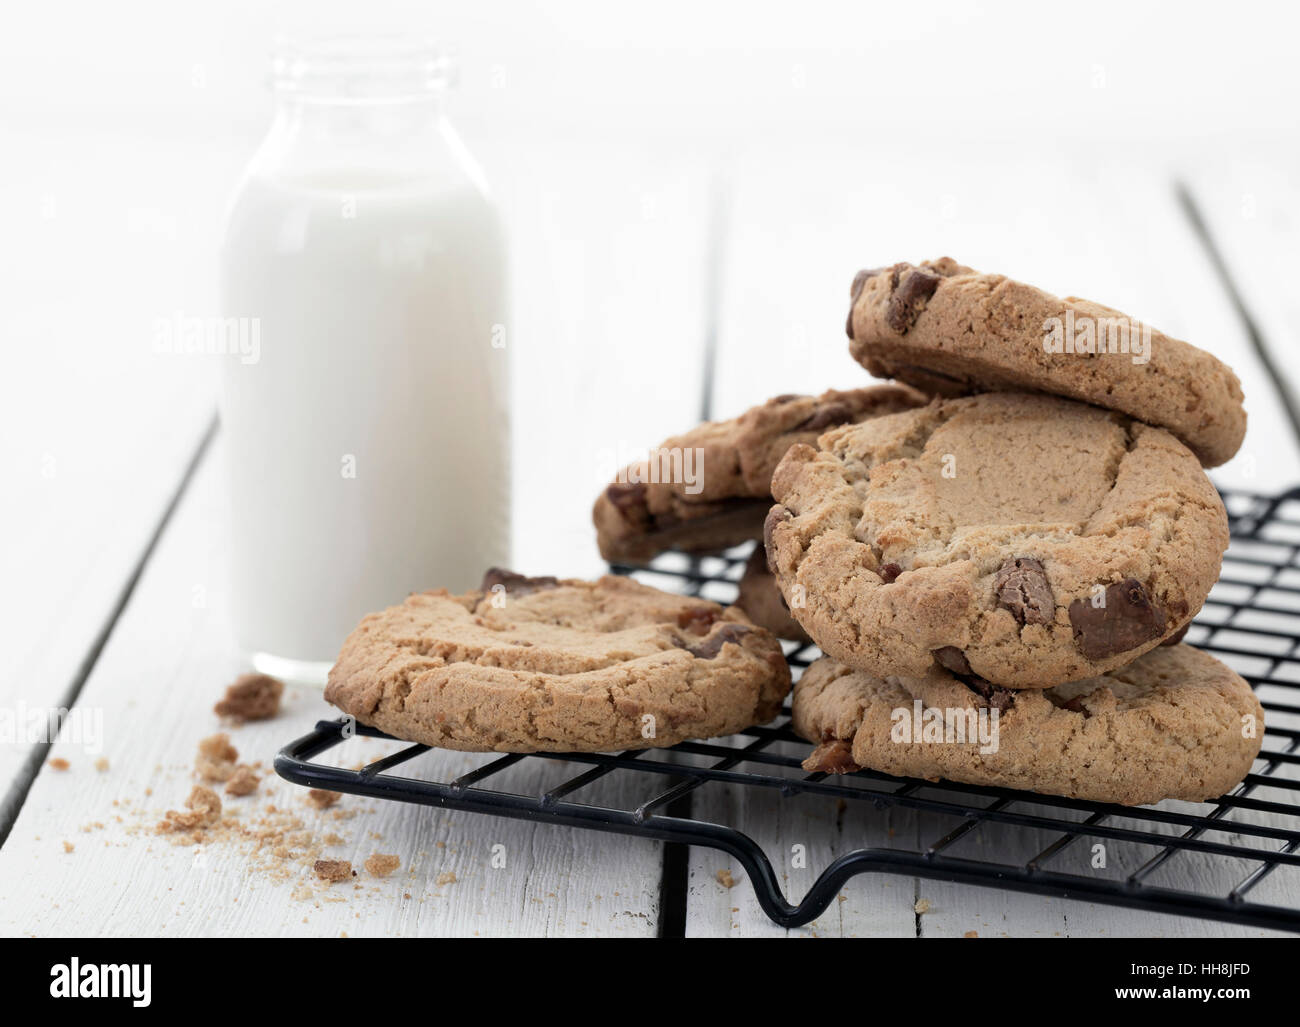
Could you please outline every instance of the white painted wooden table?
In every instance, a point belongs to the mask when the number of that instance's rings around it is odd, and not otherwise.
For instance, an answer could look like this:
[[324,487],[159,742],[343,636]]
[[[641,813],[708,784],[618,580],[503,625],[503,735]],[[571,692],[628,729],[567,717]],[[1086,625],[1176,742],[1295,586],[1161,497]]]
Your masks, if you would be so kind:
[[[642,840],[347,798],[342,819],[309,809],[296,788],[269,775],[263,789],[317,837],[333,836],[325,854],[359,863],[373,851],[399,854],[403,868],[389,879],[318,889],[301,865],[283,879],[254,870],[240,845],[175,846],[147,829],[190,791],[195,742],[219,728],[210,706],[240,669],[229,630],[226,521],[209,359],[154,355],[147,326],[173,310],[210,312],[221,201],[243,154],[230,141],[114,139],[95,154],[108,171],[88,195],[73,165],[87,157],[39,139],[10,189],[22,232],[39,247],[1,265],[13,298],[0,307],[0,338],[21,339],[0,382],[0,449],[8,472],[0,536],[6,590],[0,602],[0,706],[11,710],[66,706],[103,719],[103,752],[27,739],[0,745],[0,933],[22,935],[654,935],[684,923],[687,935],[997,936],[1240,935],[1261,933],[1205,922],[896,877],[859,876],[812,925],[783,933],[764,917],[741,870],[713,851],[691,851],[686,895],[663,900],[664,846]],[[1300,211],[1293,153],[1205,156],[1157,167],[966,151],[955,175],[951,156],[746,148],[717,160],[645,145],[485,153],[513,228],[517,570],[583,576],[601,570],[588,519],[604,452],[652,444],[698,419],[706,386],[702,353],[717,347],[709,409],[726,417],[772,394],[862,383],[842,335],[848,285],[857,267],[949,253],[974,266],[1008,272],[1057,291],[1095,297],[1209,349],[1233,365],[1246,388],[1251,425],[1243,453],[1214,475],[1219,484],[1267,492],[1300,482],[1300,449],[1290,398],[1269,373],[1300,382],[1300,304],[1293,289]],[[797,898],[828,859],[862,845],[913,844],[934,834],[925,817],[899,811],[835,826],[833,814],[711,787],[695,795],[694,816],[734,816],[770,852],[802,840],[813,850],[807,871],[785,870],[782,885]],[[231,730],[242,759],[268,765],[276,750],[330,712],[315,690],[296,688],[278,720]],[[134,291],[111,287],[96,271],[126,240],[135,240]],[[485,757],[430,752],[424,774],[456,775]],[[348,765],[388,750],[383,743],[353,739],[338,759]],[[524,761],[507,782],[525,793],[541,790],[536,761]],[[1188,858],[1170,885],[1193,886],[1205,867]],[[1213,239],[1217,258],[1194,226],[1193,210]],[[1229,295],[1216,258],[1239,289]]]

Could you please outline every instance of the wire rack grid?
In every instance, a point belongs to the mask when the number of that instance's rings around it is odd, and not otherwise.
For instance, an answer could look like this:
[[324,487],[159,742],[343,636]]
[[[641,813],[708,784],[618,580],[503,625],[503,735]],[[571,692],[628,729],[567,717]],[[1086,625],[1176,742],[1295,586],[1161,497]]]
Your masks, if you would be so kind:
[[[606,754],[486,755],[475,768],[444,781],[394,773],[429,750],[415,743],[356,771],[315,759],[355,733],[388,737],[345,719],[323,722],[281,751],[274,764],[279,775],[299,784],[385,799],[720,849],[743,866],[765,915],[784,927],[805,924],[824,912],[850,877],[866,873],[896,874],[1100,902],[1300,933],[1300,545],[1300,489],[1277,496],[1225,492],[1233,536],[1221,579],[1186,639],[1233,665],[1256,688],[1267,714],[1263,750],[1247,778],[1227,795],[1206,803],[1171,802],[1131,808],[1002,789],[896,778],[866,770],[841,777],[804,773],[799,764],[811,747],[791,732],[788,707],[774,722],[725,739],[686,742],[670,748]],[[753,836],[762,825],[746,821],[746,803],[699,803],[722,815],[692,816],[690,803],[713,789],[761,797],[770,804],[832,803],[838,813],[825,821],[829,833],[847,817],[878,818],[901,814],[916,817],[915,845],[902,838],[836,852],[834,844],[815,847],[831,856],[796,903],[788,900],[768,852]],[[711,557],[666,553],[646,568],[613,567],[647,582],[726,602],[733,600],[748,546]],[[1116,851],[1108,873],[1098,872],[1086,856],[1098,842]],[[791,647],[787,655],[796,674],[820,654],[814,647]],[[1196,873],[1174,873],[1184,860],[1197,860]]]

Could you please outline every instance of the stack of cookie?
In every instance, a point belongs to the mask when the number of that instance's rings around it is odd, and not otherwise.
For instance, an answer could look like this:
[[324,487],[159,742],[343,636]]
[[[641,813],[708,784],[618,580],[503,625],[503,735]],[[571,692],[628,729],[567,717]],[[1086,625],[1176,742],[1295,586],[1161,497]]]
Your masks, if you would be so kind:
[[1228,538],[1226,511],[1204,471],[1234,455],[1246,430],[1241,390],[1233,372],[1214,357],[1099,304],[1049,293],[944,260],[861,272],[854,278],[848,328],[853,358],[893,384],[809,397],[779,396],[731,421],[710,423],[666,441],[659,452],[696,447],[703,453],[705,488],[693,495],[680,481],[652,480],[652,466],[631,467],[597,499],[594,515],[601,551],[610,561],[641,561],[668,547],[703,551],[744,541],[769,491],[775,500],[742,581],[739,607],[779,637],[815,642],[825,653],[794,686],[794,727],[817,746],[804,765],[814,771],[847,772],[864,767],[893,774],[1003,786],[1126,804],[1217,796],[1242,779],[1259,749],[1263,712],[1247,684],[1224,664],[1179,642],[1217,577]]
[[325,697],[360,720],[402,738],[455,749],[519,752],[643,748],[733,732],[775,717],[792,680],[778,637],[816,644],[824,653],[794,686],[793,727],[815,746],[806,769],[839,773],[865,769],[1131,804],[1218,796],[1242,779],[1259,749],[1264,717],[1249,685],[1219,661],[1179,642],[1218,576],[1229,533],[1223,504],[1203,469],[1231,458],[1245,432],[1241,390],[1232,371],[1210,355],[1092,302],[1063,298],[944,260],[858,273],[847,327],[854,358],[890,383],[811,396],[780,395],[730,421],[709,422],[665,441],[647,461],[624,469],[597,499],[593,513],[600,551],[611,563],[644,563],[666,549],[714,551],[759,538],[733,607],[666,593],[616,575],[589,582],[489,571],[479,590],[428,592],[365,619],[344,644]]
[[1124,804],[1217,797],[1244,778],[1261,744],[1263,712],[1247,683],[1219,661],[1178,641],[1216,581],[1228,540],[1227,514],[1204,471],[1234,455],[1246,429],[1240,386],[1230,369],[1210,355],[1097,304],[1049,293],[945,260],[859,273],[854,282],[848,327],[852,354],[874,374],[901,379],[935,398],[926,406],[835,429],[787,451],[774,474],[764,537],[769,564],[796,620],[827,655],[809,667],[794,691],[794,727],[817,746],[805,768],[839,773],[862,767],[899,775],[1009,787]]

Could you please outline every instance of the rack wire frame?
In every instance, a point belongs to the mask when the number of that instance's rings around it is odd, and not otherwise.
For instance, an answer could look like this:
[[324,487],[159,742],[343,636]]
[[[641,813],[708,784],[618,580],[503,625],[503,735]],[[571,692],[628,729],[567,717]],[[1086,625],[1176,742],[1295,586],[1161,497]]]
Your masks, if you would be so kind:
[[[989,787],[897,778],[867,770],[840,777],[803,773],[799,763],[810,747],[790,730],[788,706],[772,725],[753,727],[732,738],[686,742],[670,748],[609,753],[503,754],[448,782],[424,780],[392,773],[429,748],[415,743],[356,771],[313,760],[355,733],[381,739],[389,736],[344,718],[318,723],[313,731],[282,748],[274,763],[279,775],[296,784],[383,799],[640,837],[724,851],[744,867],[763,912],[780,926],[800,926],[820,916],[851,877],[866,873],[895,874],[1077,899],[1300,933],[1300,893],[1282,889],[1284,903],[1254,901],[1251,894],[1280,868],[1300,868],[1300,500],[1300,488],[1276,496],[1224,492],[1233,538],[1220,581],[1186,639],[1230,663],[1260,692],[1267,719],[1262,751],[1249,775],[1228,794],[1209,802],[1126,807]],[[892,808],[943,814],[957,825],[916,849],[871,847],[847,852],[825,866],[799,902],[788,901],[769,857],[741,824],[710,821],[680,814],[692,793],[719,785],[764,790],[789,803],[813,796],[833,797],[868,817]],[[613,572],[675,581],[682,592],[731,599],[749,551],[747,546],[711,557],[664,554],[646,568],[614,565]],[[1061,854],[1087,839],[1155,849],[1139,867],[1118,880],[1061,869]],[[1226,892],[1167,887],[1151,880],[1170,861],[1190,852],[1251,867]],[[491,778],[523,762],[542,760],[572,764],[575,774],[535,795],[493,788]],[[638,775],[649,791],[645,800],[626,806],[583,800],[579,792],[616,775]],[[999,861],[997,838],[1033,830],[1050,832],[1054,838],[1029,860]],[[988,833],[990,858],[962,854],[958,843],[979,827]],[[820,654],[806,645],[787,652],[796,673]]]

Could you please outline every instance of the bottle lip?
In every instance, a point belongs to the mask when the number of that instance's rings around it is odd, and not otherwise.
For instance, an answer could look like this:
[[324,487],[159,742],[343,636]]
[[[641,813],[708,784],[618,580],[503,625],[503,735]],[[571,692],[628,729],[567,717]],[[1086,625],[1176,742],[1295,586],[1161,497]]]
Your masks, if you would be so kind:
[[428,37],[412,36],[343,34],[333,35],[276,37],[273,48],[269,84],[275,95],[309,101],[364,104],[406,102],[435,97],[454,84],[455,64],[447,50]]

